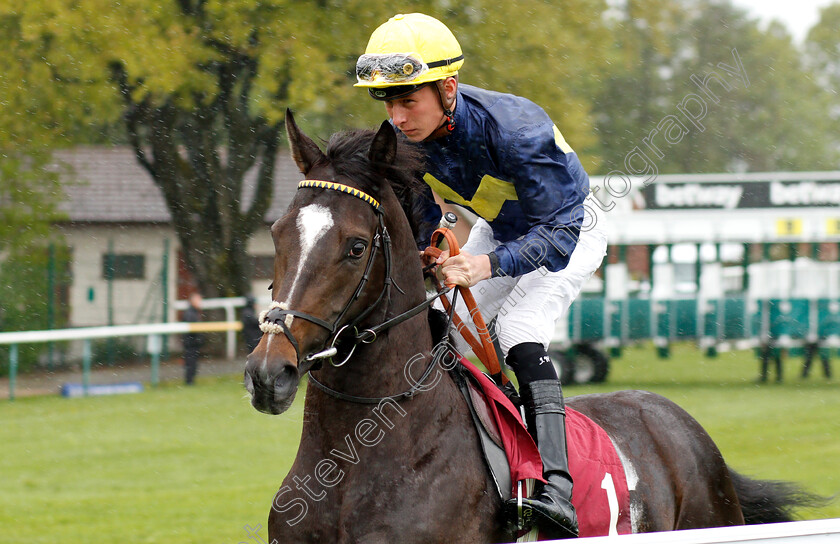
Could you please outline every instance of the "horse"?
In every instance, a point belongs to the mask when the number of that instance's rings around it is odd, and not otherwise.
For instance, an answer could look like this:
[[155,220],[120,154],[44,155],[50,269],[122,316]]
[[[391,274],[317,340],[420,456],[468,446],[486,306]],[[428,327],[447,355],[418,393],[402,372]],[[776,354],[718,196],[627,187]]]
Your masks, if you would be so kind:
[[[309,374],[299,451],[271,506],[268,523],[269,541],[363,543],[509,542],[513,537],[503,515],[503,505],[483,460],[476,428],[463,395],[433,353],[441,331],[434,331],[415,234],[423,221],[411,213],[423,170],[423,157],[416,147],[398,138],[387,120],[378,130],[350,131],[333,134],[324,152],[299,129],[290,110],[286,113],[286,128],[293,157],[304,178],[286,214],[270,227],[276,252],[271,307],[261,315],[263,337],[247,359],[243,381],[255,409],[277,415],[290,407],[302,379]],[[808,502],[793,484],[748,479],[730,470],[710,436],[687,412],[661,396],[639,390],[571,397],[566,403],[600,425],[621,452],[634,485],[630,492],[630,513],[633,533],[786,521],[792,519],[791,510]]]

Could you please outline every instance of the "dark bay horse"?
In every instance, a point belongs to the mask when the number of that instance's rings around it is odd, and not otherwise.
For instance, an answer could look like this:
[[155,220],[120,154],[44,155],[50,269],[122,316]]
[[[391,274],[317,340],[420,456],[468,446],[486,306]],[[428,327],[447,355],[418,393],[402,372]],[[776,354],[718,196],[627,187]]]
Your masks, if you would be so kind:
[[[286,215],[271,226],[276,254],[271,308],[262,315],[264,336],[247,361],[244,380],[255,409],[277,415],[290,407],[302,377],[312,371],[305,401],[303,429],[297,457],[273,502],[268,523],[270,540],[278,542],[415,543],[458,542],[479,543],[511,541],[502,517],[502,503],[487,472],[470,412],[457,386],[432,355],[434,347],[425,288],[412,227],[418,227],[408,211],[423,161],[415,147],[398,140],[387,121],[379,130],[333,134],[325,153],[297,127],[289,112],[286,125],[293,156],[305,178]],[[750,480],[731,472],[710,437],[690,415],[666,399],[648,392],[627,391],[570,398],[567,404],[601,425],[626,459],[633,532],[660,531],[790,520],[789,509],[803,502],[794,488],[781,483]]]

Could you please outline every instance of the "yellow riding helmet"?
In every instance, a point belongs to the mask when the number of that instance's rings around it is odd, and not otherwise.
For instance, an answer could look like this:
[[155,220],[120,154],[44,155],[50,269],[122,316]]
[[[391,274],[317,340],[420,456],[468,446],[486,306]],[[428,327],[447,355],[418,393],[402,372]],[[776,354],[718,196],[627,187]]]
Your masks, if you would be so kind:
[[412,87],[416,88],[423,84],[457,75],[458,71],[464,62],[462,50],[456,38],[444,24],[435,18],[419,13],[396,15],[380,26],[372,34],[364,54],[358,58],[356,68],[357,82],[354,86],[376,89],[398,86]]

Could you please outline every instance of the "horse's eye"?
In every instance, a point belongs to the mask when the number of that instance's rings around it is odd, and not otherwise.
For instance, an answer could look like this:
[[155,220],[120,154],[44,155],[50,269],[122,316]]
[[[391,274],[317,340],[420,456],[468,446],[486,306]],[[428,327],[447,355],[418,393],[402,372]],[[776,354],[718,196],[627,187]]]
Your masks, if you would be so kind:
[[359,259],[364,253],[366,249],[367,245],[364,241],[356,241],[351,247],[349,254],[350,257]]

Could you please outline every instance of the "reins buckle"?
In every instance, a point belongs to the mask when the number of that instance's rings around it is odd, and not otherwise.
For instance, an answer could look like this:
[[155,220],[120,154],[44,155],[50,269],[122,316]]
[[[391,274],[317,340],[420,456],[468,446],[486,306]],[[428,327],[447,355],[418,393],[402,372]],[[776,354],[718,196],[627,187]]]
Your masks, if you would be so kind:
[[370,329],[366,329],[357,335],[356,339],[360,342],[366,344],[371,344],[377,340],[377,334],[374,330]]

